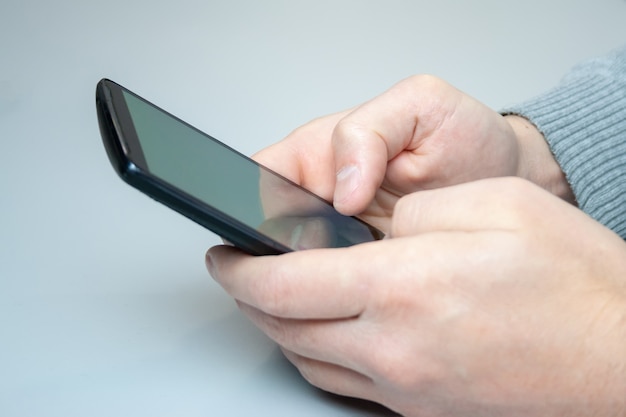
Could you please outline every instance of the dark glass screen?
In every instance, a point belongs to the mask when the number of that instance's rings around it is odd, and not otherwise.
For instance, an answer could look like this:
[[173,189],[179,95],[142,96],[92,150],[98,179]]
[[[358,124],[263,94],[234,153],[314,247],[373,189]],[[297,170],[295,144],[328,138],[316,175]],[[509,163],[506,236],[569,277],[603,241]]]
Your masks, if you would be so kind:
[[124,90],[124,96],[149,172],[188,194],[244,224],[278,241],[294,250],[316,247],[340,247],[382,238],[381,232],[354,218],[341,215],[328,203],[259,165],[216,140],[181,122],[167,113]]

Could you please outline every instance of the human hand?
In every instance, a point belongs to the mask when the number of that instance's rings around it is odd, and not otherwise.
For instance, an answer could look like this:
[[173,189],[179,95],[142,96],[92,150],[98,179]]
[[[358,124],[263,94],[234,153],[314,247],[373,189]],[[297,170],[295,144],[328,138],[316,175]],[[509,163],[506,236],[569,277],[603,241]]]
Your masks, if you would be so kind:
[[277,256],[251,257],[229,247],[213,247],[206,256],[211,275],[234,297],[248,318],[282,347],[286,355],[312,384],[334,393],[373,400],[408,416],[504,415],[509,416],[622,416],[626,409],[626,242],[575,208],[524,180],[508,178],[485,180],[442,189],[411,194],[398,202],[393,218],[391,239],[340,249],[316,249]]
[[[542,136],[532,125],[515,116],[504,117],[443,81],[431,76],[408,77],[378,97],[352,110],[317,119],[295,131],[283,141],[257,154],[257,160],[332,202],[340,212],[351,215],[358,214],[367,221],[386,230],[395,204],[401,196],[420,190],[437,188],[488,177],[519,175],[558,193],[569,190],[562,174]],[[566,186],[556,187],[555,182]]]

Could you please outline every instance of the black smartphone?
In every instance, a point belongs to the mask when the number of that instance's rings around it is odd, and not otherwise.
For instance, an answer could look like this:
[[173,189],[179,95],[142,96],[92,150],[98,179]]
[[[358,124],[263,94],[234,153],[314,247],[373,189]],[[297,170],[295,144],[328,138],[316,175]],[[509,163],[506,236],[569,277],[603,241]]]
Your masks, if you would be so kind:
[[316,247],[342,247],[382,239],[383,232],[355,217],[341,215],[328,202],[172,115],[111,80],[102,79],[96,87],[96,105],[101,136],[109,159],[118,175],[130,185],[203,226],[250,254],[259,255],[277,254]]

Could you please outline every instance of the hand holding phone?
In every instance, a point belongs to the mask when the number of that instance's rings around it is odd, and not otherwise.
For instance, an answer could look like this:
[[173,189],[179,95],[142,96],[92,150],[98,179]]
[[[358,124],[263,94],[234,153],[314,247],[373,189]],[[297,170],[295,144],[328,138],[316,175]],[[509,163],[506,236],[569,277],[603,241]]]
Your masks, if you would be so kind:
[[124,181],[158,201],[202,225],[242,249],[254,255],[280,254],[291,251],[319,247],[343,247],[380,239],[385,236],[381,231],[357,218],[340,214],[326,201],[179,119],[112,81],[104,79],[97,84],[96,99],[100,132],[110,161],[118,174]]

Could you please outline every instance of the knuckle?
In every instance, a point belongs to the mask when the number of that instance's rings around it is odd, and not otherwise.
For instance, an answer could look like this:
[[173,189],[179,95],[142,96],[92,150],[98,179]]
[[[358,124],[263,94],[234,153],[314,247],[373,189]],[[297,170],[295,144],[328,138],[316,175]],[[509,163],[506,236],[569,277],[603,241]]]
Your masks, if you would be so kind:
[[372,370],[377,377],[375,379],[382,380],[396,389],[402,392],[420,392],[426,387],[433,385],[439,378],[440,373],[432,362],[420,361],[419,355],[416,355],[414,351],[399,346],[399,343],[385,344],[384,348],[377,349],[377,353],[373,357]]
[[364,128],[355,122],[354,118],[344,118],[337,123],[334,128],[332,134],[332,142],[337,145],[354,140],[354,138],[360,136],[360,131]]
[[498,183],[497,196],[503,201],[512,209],[520,213],[520,214],[532,209],[536,206],[530,202],[536,201],[534,197],[538,190],[537,186],[526,180],[516,177],[507,177],[499,179]]
[[505,177],[496,179],[496,187],[492,196],[494,203],[502,207],[505,211],[508,225],[517,229],[524,229],[530,225],[536,225],[542,223],[545,216],[545,210],[550,208],[543,203],[549,202],[544,199],[542,194],[547,192],[531,182],[521,178],[515,177]]
[[412,87],[424,91],[434,91],[436,92],[449,87],[449,85],[447,82],[440,78],[430,74],[417,74],[410,77],[406,80]]

